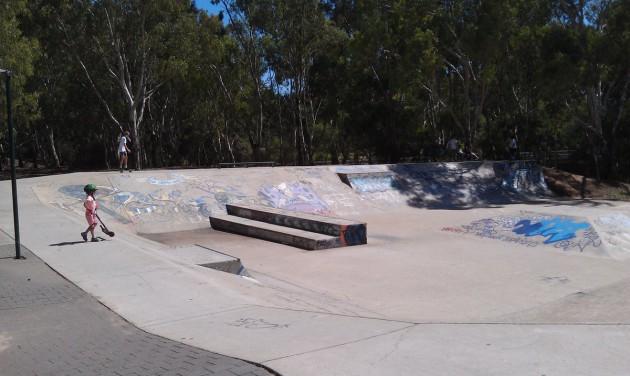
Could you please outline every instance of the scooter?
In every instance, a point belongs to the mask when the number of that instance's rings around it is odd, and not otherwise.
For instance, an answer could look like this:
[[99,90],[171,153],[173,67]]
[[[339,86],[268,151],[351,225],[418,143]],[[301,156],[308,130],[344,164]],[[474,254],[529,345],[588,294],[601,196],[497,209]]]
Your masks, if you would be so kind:
[[107,229],[107,228],[96,212],[95,214],[97,218],[101,224],[100,226],[103,232],[109,236],[112,237],[116,236],[114,232]]
[[480,159],[478,155],[470,150],[468,149],[459,149],[458,154],[458,160],[467,161],[476,161]]

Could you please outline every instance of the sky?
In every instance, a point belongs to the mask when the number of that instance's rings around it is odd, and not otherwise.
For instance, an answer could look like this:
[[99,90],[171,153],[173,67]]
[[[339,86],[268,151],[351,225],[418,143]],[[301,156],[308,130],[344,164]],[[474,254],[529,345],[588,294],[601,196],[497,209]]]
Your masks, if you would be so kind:
[[219,10],[223,8],[219,5],[213,5],[211,4],[211,0],[195,0],[195,2],[198,8],[205,10],[210,14],[218,14]]

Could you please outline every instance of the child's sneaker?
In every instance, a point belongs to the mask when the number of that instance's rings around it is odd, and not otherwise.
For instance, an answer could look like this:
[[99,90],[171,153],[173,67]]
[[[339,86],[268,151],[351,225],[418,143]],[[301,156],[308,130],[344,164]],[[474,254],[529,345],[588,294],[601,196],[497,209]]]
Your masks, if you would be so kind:
[[95,238],[93,238],[92,237],[91,242],[99,242],[99,239]]
[[87,242],[87,232],[81,232],[81,236],[84,240],[85,241]]

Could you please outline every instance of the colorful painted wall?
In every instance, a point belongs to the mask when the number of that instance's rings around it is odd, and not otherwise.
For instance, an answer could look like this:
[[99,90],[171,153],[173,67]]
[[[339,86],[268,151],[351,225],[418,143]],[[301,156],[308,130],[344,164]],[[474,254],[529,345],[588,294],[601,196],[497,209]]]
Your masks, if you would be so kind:
[[[209,228],[209,215],[226,214],[225,204],[246,203],[349,219],[363,222],[366,214],[398,210],[409,207],[451,209],[483,207],[508,207],[503,205],[550,195],[541,172],[533,162],[472,162],[353,166],[333,166],[194,170],[122,173],[96,173],[86,181],[86,174],[67,174],[63,183],[43,183],[33,188],[40,200],[83,222],[84,185],[91,182],[97,185],[101,217],[117,231],[124,229],[142,234],[160,233]],[[630,212],[606,210],[602,206],[597,213],[586,218],[531,212],[517,212],[441,228],[442,232],[486,238],[496,241],[519,244],[524,247],[542,247],[564,252],[606,254],[619,259],[630,258]],[[345,237],[350,243],[362,235],[348,231]]]
[[353,188],[355,192],[363,198],[373,202],[378,206],[385,206],[395,204],[405,204],[416,207],[439,208],[468,207],[497,204],[503,204],[551,194],[546,185],[543,174],[534,162],[528,161],[502,162],[436,163],[414,164],[404,164],[388,166],[375,166],[371,169],[361,170],[340,169],[338,172],[340,179]]
[[[434,207],[446,207],[474,205],[495,200],[512,200],[525,193],[541,194],[545,192],[544,180],[535,165],[485,163],[437,164],[418,164],[361,166],[333,166],[188,170],[173,172],[102,173],[98,175],[97,182],[100,211],[121,224],[132,224],[137,233],[152,233],[168,231],[181,231],[207,227],[209,215],[224,214],[227,203],[248,203],[314,214],[360,219],[361,215],[375,210],[394,209],[401,206]],[[42,186],[35,189],[42,200],[62,209],[81,214],[83,210],[82,202],[85,197],[81,187],[87,182],[73,182],[70,174],[67,184],[56,186]],[[345,184],[341,178],[342,174],[348,177]]]

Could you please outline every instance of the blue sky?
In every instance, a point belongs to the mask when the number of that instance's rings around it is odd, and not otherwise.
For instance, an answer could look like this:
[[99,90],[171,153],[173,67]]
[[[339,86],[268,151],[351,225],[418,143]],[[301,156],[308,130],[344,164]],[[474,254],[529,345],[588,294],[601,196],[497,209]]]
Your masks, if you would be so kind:
[[223,8],[219,5],[213,5],[211,4],[211,0],[195,0],[195,2],[198,8],[206,10],[209,14],[218,14],[219,10]]

